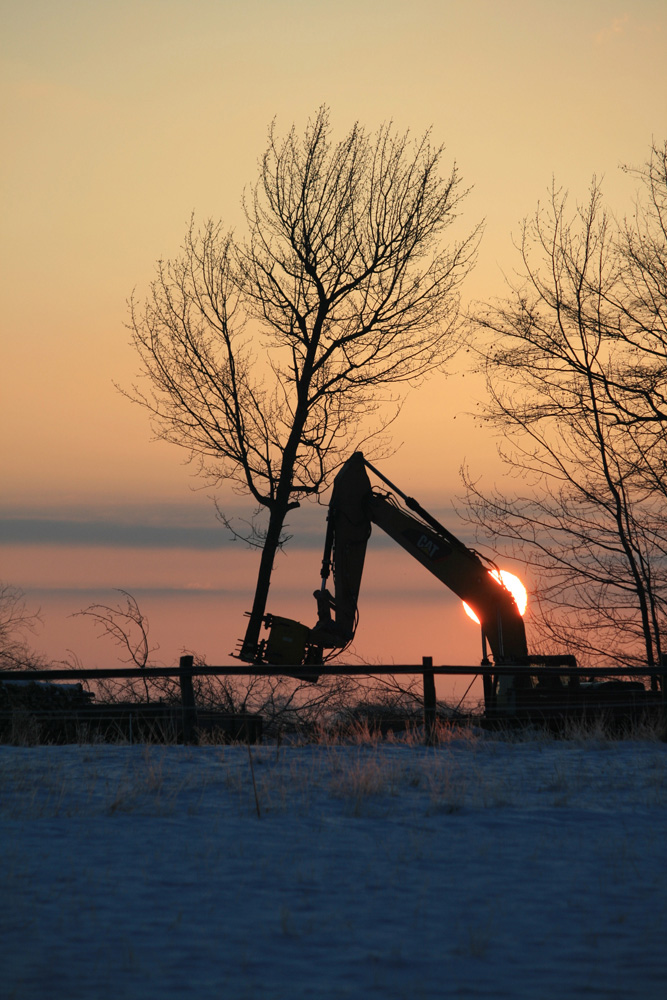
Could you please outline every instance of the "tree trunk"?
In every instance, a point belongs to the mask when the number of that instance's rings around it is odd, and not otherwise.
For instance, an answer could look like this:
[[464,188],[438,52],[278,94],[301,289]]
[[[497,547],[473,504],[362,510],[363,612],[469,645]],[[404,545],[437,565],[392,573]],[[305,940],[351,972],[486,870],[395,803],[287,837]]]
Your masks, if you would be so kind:
[[288,509],[287,504],[280,507],[274,506],[271,510],[267,533],[262,552],[254,599],[247,628],[239,656],[243,660],[247,662],[254,662],[257,658],[257,650],[263,618],[265,614],[275,556],[279,545],[282,528]]
[[309,410],[308,395],[324,317],[327,303],[321,302],[304,362],[297,390],[298,399],[291,431],[283,451],[280,474],[273,503],[271,507],[269,524],[261,558],[254,601],[239,658],[247,662],[254,662],[257,658],[257,649],[262,622],[266,609],[273,565],[285,518],[289,510],[298,504],[291,503],[294,468]]

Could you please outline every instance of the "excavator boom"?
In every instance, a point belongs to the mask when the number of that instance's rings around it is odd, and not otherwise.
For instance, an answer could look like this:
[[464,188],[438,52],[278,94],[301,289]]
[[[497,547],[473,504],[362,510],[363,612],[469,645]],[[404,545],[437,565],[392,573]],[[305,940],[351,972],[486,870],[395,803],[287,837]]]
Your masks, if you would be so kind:
[[475,611],[496,662],[521,662],[528,654],[523,620],[510,592],[492,576],[481,558],[411,499],[401,494],[419,517],[399,506],[393,497],[373,490],[366,470],[368,466],[361,452],[356,452],[345,464],[336,478],[329,510],[327,538],[322,575],[324,585],[328,577],[328,566],[333,565],[335,592],[333,596],[324,587],[318,599],[320,621],[313,631],[313,638],[327,648],[343,647],[353,637],[366,547],[373,523],[380,528]]

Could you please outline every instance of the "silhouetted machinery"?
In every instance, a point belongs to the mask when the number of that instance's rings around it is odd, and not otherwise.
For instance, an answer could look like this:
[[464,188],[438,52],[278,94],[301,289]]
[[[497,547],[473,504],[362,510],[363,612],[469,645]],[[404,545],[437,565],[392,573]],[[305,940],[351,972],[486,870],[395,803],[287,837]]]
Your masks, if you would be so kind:
[[[488,665],[487,643],[493,658],[493,666],[525,668],[516,672],[484,672],[484,698],[487,717],[564,713],[585,708],[620,705],[619,691],[624,699],[641,705],[650,694],[639,681],[611,681],[585,684],[566,670],[577,667],[574,655],[539,656],[529,654],[523,619],[514,597],[501,580],[496,565],[459,540],[413,499],[407,496],[356,451],[344,465],[335,480],[328,515],[320,588],[316,593],[318,621],[312,629],[295,620],[268,614],[263,620],[270,633],[259,644],[251,662],[290,667],[303,665],[305,678],[317,680],[316,667],[332,654],[337,654],[353,640],[358,618],[358,601],[368,540],[374,523],[467,604],[476,616],[482,628],[483,664]],[[373,472],[392,492],[372,488],[367,469]],[[329,578],[333,577],[333,593],[328,589]],[[535,672],[525,669],[535,665]]]

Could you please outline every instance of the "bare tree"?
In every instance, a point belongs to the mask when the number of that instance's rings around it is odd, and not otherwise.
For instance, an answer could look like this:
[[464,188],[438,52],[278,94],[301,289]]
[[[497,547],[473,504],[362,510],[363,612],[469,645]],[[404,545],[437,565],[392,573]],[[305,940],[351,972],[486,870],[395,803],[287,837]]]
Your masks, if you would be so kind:
[[[141,610],[135,597],[127,591],[118,590],[123,600],[116,605],[91,604],[71,617],[89,617],[96,626],[100,636],[108,636],[120,648],[120,661],[143,669],[148,665],[150,656],[160,647],[149,645],[149,622]],[[114,684],[102,684],[101,689],[107,700],[115,699]],[[150,689],[147,680],[142,678],[146,702],[150,702]],[[125,683],[115,686],[124,690],[129,686],[132,696],[135,696],[134,685]]]
[[478,341],[491,395],[486,419],[505,435],[500,454],[525,486],[518,494],[486,493],[467,475],[469,516],[500,543],[509,541],[514,555],[540,572],[539,597],[532,628],[559,645],[564,642],[584,655],[653,664],[660,661],[665,622],[667,533],[664,528],[665,452],[665,281],[667,257],[664,222],[664,156],[654,147],[648,169],[638,173],[642,185],[634,217],[619,224],[604,210],[599,185],[594,180],[588,201],[569,216],[566,196],[554,189],[549,203],[524,225],[521,242],[522,270],[508,301],[486,309],[476,317],[477,328],[488,335]]
[[268,513],[266,529],[246,537],[262,548],[256,591],[241,658],[254,660],[274,562],[287,514],[305,497],[319,495],[342,460],[367,437],[380,432],[390,419],[382,408],[393,388],[420,379],[449,360],[457,345],[458,286],[472,264],[480,230],[448,246],[442,238],[456,217],[462,196],[457,168],[442,176],[443,148],[431,146],[429,133],[415,141],[385,125],[373,136],[356,124],[341,142],[333,142],[327,108],[322,108],[300,136],[294,128],[281,140],[272,125],[256,183],[244,200],[247,234],[236,239],[213,221],[198,230],[192,222],[180,257],[160,264],[146,303],[132,302],[131,328],[148,390],[135,387],[131,395],[150,411],[157,436],[186,448],[214,484],[226,479]]
[[[326,727],[332,719],[343,715],[363,687],[356,678],[331,676],[323,678],[317,687],[306,681],[287,677],[252,676],[248,677],[203,675],[194,675],[193,682],[195,700],[200,711],[259,714],[264,721],[264,731],[267,736],[279,737],[284,733],[309,733]],[[118,648],[120,661],[141,668],[156,665],[151,658],[158,648],[149,643],[150,624],[134,596],[121,589],[121,600],[115,605],[93,604],[73,615],[89,618],[96,627],[100,637],[109,637]],[[178,681],[173,678],[142,677],[140,681],[131,678],[103,679],[97,682],[97,693],[103,702],[110,704],[141,701],[140,685],[143,685],[145,702],[158,701],[168,704],[181,703],[182,695]],[[193,652],[195,666],[206,666],[205,659]]]
[[617,241],[618,280],[609,307],[614,320],[607,333],[617,358],[615,378],[608,378],[606,387],[615,419],[625,428],[637,459],[635,473],[651,493],[667,493],[665,428],[667,424],[667,141],[660,147],[653,143],[648,160],[641,169],[625,168],[626,172],[640,183],[640,191],[632,217],[623,221]]
[[39,613],[29,611],[23,591],[19,588],[7,583],[0,581],[0,670],[32,669],[41,665],[41,659],[30,650],[27,640],[28,633],[34,633],[40,621]]

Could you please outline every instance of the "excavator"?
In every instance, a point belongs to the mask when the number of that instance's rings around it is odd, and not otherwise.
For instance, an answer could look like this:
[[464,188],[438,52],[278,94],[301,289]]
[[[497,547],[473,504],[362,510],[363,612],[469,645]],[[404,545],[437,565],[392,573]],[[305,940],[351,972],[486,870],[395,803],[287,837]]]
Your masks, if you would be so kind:
[[[618,701],[619,686],[623,685],[624,697],[642,701],[642,694],[649,694],[639,681],[581,682],[578,675],[567,671],[578,667],[574,655],[537,655],[529,653],[523,619],[515,600],[494,563],[463,543],[414,499],[406,495],[357,451],[345,462],[335,479],[328,514],[320,587],[315,592],[318,619],[313,628],[284,617],[267,614],[263,620],[268,632],[248,662],[304,667],[303,679],[317,681],[317,666],[344,650],[354,638],[358,619],[358,602],[368,540],[375,524],[463,601],[481,624],[483,666],[518,667],[519,671],[500,670],[483,673],[485,713],[486,719],[532,718],[579,713],[593,704],[612,705]],[[367,472],[371,471],[389,490],[373,488]],[[335,585],[333,595],[327,585],[331,576]],[[488,660],[488,648],[494,661]]]

